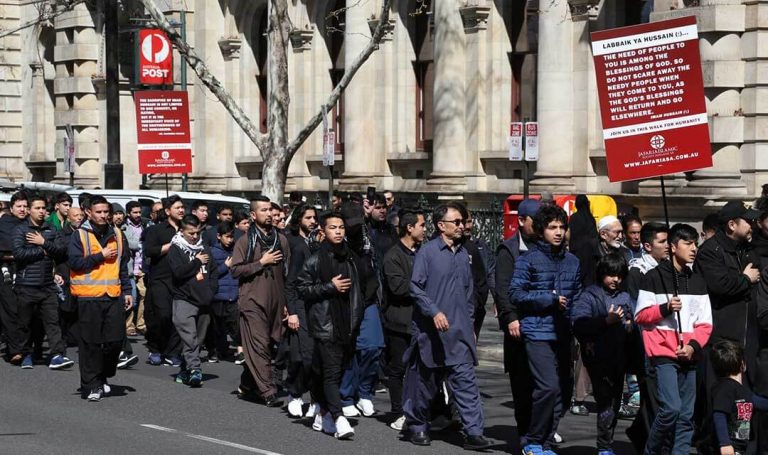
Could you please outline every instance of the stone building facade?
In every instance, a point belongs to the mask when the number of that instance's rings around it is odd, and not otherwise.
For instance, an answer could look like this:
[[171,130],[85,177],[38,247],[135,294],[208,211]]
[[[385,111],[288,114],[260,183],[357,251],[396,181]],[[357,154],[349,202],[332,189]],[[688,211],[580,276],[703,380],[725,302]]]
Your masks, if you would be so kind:
[[[329,118],[337,133],[335,177],[340,190],[364,189],[368,185],[404,192],[461,195],[470,200],[523,192],[523,165],[507,161],[509,121],[538,120],[540,127],[540,160],[530,166],[531,191],[610,193],[650,214],[657,215],[659,180],[621,183],[608,182],[589,39],[591,31],[641,22],[643,0],[394,0],[385,40],[356,76]],[[64,138],[70,125],[77,152],[76,185],[102,187],[106,148],[106,106],[104,84],[104,17],[96,2],[88,2],[39,26],[23,29],[0,40],[0,178],[64,182]],[[655,0],[651,21],[691,14],[698,18],[714,163],[711,169],[671,176],[668,180],[673,206],[693,214],[726,198],[754,199],[768,175],[768,4],[760,0],[699,0],[693,8],[688,0]],[[293,27],[289,57],[290,131],[295,134],[318,109],[348,66],[369,41],[382,0],[304,0],[288,3]],[[184,10],[187,38],[248,115],[265,125],[267,0],[155,0],[177,24]],[[215,98],[188,72],[194,160],[188,187],[205,191],[250,192],[260,189],[261,156]],[[121,97],[121,146],[126,188],[142,184],[137,168],[136,134],[133,98],[133,32],[146,24],[146,15],[135,0],[122,0],[120,25]],[[322,166],[322,132],[319,128],[303,145],[291,163],[287,190],[326,191],[329,170]],[[20,1],[0,4],[0,28],[11,29],[37,16],[33,2]],[[164,186],[160,176],[146,176],[147,186]],[[182,61],[175,55],[175,79],[180,84]]]

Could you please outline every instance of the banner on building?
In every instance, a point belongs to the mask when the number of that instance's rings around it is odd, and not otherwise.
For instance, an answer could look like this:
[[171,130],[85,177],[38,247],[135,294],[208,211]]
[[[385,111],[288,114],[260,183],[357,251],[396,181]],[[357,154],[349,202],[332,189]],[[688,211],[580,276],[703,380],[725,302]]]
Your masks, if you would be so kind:
[[192,156],[189,115],[188,95],[186,91],[138,91],[134,93],[137,127],[137,140],[139,159],[139,170],[140,174],[165,173],[190,173],[192,169]]
[[508,139],[509,153],[509,161],[523,161],[523,124],[520,122],[512,122],[510,125],[510,134]]
[[525,122],[525,161],[538,161],[539,153],[539,145],[538,122]]
[[640,179],[699,169],[712,166],[711,151],[703,85],[696,20],[694,15],[670,20],[600,31],[591,34],[609,180],[615,182]]
[[138,64],[136,67],[138,83],[142,85],[173,85],[173,48],[170,40],[165,33],[165,32],[159,29],[142,29],[137,32],[136,47],[136,60]]

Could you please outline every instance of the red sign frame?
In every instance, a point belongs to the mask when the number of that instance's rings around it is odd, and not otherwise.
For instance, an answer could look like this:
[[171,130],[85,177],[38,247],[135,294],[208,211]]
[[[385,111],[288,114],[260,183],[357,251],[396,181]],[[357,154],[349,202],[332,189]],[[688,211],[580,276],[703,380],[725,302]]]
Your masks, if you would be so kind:
[[167,173],[172,174],[192,172],[192,157],[188,95],[187,91],[138,91],[134,93],[137,128],[137,141],[139,168],[140,174]]
[[669,20],[594,32],[591,36],[609,179],[614,182],[642,179],[711,167],[712,159],[701,66],[696,19],[693,15]]
[[160,29],[149,28],[139,30],[137,34],[136,47],[136,54],[138,63],[136,71],[137,82],[142,85],[173,85],[173,46],[170,40],[164,31]]

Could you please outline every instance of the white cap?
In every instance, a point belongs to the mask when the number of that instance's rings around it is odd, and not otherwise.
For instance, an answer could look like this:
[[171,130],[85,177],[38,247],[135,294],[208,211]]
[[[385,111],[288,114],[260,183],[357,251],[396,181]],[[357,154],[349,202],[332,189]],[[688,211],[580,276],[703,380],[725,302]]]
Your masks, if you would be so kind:
[[598,231],[603,230],[615,223],[619,222],[618,218],[612,215],[608,215],[600,219],[598,223]]

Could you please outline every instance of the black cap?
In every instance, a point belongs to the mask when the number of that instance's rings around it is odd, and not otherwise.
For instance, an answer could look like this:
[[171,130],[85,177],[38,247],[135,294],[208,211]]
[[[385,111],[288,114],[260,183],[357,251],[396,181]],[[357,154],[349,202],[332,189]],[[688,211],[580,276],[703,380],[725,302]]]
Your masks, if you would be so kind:
[[718,218],[721,223],[726,223],[729,221],[740,218],[744,219],[748,221],[752,221],[758,218],[760,214],[759,210],[747,209],[741,201],[730,201],[721,208],[718,214]]

